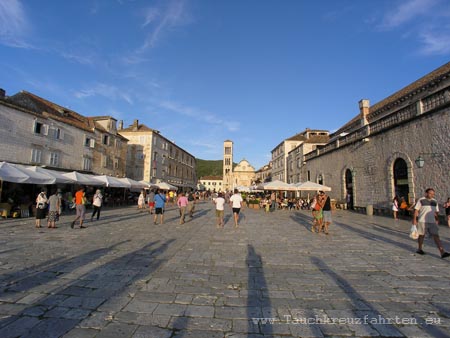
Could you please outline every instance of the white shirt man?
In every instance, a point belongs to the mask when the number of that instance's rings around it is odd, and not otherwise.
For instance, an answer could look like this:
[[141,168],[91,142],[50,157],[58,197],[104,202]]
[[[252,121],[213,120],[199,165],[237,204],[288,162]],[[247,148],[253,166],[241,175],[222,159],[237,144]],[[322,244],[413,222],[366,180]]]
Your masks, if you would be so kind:
[[243,200],[242,197],[237,189],[235,189],[233,194],[230,199],[230,206],[232,207],[233,211],[235,225],[236,229],[239,225],[238,223],[240,210],[242,205]]

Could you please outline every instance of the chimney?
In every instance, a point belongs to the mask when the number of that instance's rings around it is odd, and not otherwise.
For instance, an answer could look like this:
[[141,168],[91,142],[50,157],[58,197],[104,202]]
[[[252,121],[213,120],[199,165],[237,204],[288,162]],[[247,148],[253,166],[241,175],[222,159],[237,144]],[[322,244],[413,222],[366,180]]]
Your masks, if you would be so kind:
[[120,120],[119,123],[118,128],[119,130],[123,130],[123,120]]
[[0,99],[5,99],[6,93],[4,89],[0,88]]
[[139,122],[138,124],[138,119],[135,119],[133,123],[133,131],[137,131],[138,130]]
[[360,117],[361,125],[364,126],[368,124],[368,122],[367,118],[369,113],[370,103],[368,99],[363,99],[359,101],[360,115]]

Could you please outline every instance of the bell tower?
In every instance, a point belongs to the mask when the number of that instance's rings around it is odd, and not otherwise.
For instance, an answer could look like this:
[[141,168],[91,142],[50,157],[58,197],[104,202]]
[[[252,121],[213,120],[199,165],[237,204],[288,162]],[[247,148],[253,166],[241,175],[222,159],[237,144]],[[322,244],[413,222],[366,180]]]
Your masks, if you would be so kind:
[[233,175],[232,177],[233,169],[233,142],[229,140],[224,141],[223,170],[223,187],[224,191],[233,189]]

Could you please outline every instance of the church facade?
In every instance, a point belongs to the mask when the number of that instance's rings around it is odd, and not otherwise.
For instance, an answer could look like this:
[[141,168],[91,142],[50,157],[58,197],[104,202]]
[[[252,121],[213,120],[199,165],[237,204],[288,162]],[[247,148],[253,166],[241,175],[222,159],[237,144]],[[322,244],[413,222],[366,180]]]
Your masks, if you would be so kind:
[[241,186],[250,187],[254,182],[256,176],[255,173],[255,169],[248,161],[244,159],[239,162],[234,168],[233,165],[233,142],[230,140],[225,140],[223,148],[223,191],[231,191],[236,187]]

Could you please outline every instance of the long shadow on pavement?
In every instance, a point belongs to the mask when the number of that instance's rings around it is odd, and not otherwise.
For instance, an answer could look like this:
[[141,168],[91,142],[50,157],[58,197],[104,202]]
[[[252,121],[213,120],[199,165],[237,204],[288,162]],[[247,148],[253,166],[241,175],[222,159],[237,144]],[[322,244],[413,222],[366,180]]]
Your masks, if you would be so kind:
[[52,280],[64,277],[64,273],[67,273],[101,257],[118,246],[129,241],[122,241],[107,247],[90,251],[74,258],[62,258],[51,259],[39,264],[28,267],[10,274],[1,276],[1,285],[2,289],[0,297],[11,297],[14,293],[25,292],[28,290],[45,284]]
[[[11,318],[0,321],[3,326],[0,330],[0,338],[21,336],[42,338],[43,337],[59,337],[71,330],[83,320],[90,316],[104,303],[110,298],[122,294],[127,287],[132,286],[134,282],[155,271],[165,260],[156,258],[163,253],[174,240],[170,239],[152,250],[149,249],[160,241],[153,242],[146,245],[141,248],[114,259],[80,276],[74,281],[67,284],[61,289],[31,304],[25,309]],[[108,252],[110,248],[99,249],[97,254],[92,257],[91,261]],[[78,261],[86,263],[87,257]]]
[[[337,225],[347,230],[354,232],[358,234],[362,237],[368,240],[373,241],[384,242],[403,249],[409,252],[415,252],[417,247],[400,242],[399,242],[389,238],[372,233],[367,231],[350,226],[350,225],[339,222],[333,222]],[[433,254],[429,256],[434,256],[438,258],[440,258],[440,256]]]
[[[311,262],[323,273],[329,276],[346,294],[355,306],[361,308],[362,304],[367,310],[358,310],[354,311],[356,318],[347,318],[350,319],[359,319],[359,324],[363,323],[363,324],[368,325],[377,331],[383,337],[403,337],[404,335],[395,327],[396,319],[394,318],[386,318],[377,310],[371,305],[369,301],[365,300],[364,296],[355,289],[351,285],[347,280],[335,272],[321,259],[317,257],[311,257]],[[449,337],[449,334],[436,326],[426,324],[425,320],[419,317],[415,316],[407,318],[405,319],[412,321],[413,317],[419,326],[431,336],[436,337]],[[374,336],[368,332],[363,336],[367,335]],[[327,323],[322,327],[326,330]],[[400,318],[401,321],[404,318]],[[402,325],[401,322],[398,324]]]
[[249,244],[246,249],[248,249],[246,262],[248,269],[248,284],[247,307],[248,333],[248,337],[252,337],[256,333],[260,332],[269,337],[271,337],[273,333],[273,325],[268,318],[273,318],[271,302],[269,296],[269,291],[264,272],[263,264],[261,255],[257,254],[253,246]]
[[313,219],[312,216],[307,216],[301,213],[297,212],[296,212],[292,215],[291,213],[290,217],[292,220],[301,225],[306,229],[309,231],[310,231]]

